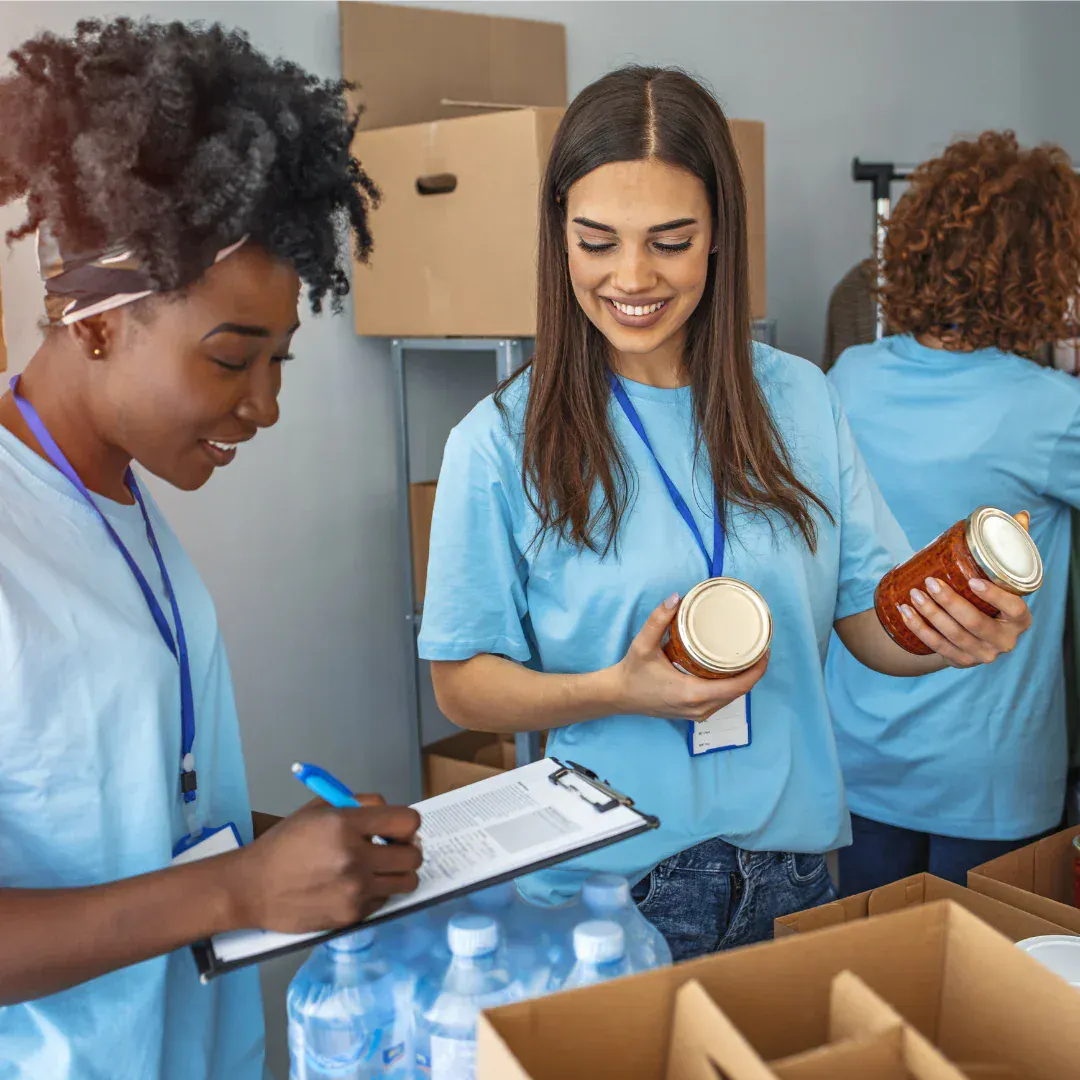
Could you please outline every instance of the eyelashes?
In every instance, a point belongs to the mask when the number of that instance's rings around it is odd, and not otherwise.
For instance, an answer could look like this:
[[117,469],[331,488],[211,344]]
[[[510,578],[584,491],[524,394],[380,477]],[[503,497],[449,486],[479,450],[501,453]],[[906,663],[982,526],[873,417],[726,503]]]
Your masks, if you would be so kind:
[[578,246],[584,251],[596,254],[603,253],[611,250],[615,247],[615,243],[592,244],[587,242],[583,239],[578,238]]
[[[675,254],[687,251],[692,245],[692,240],[688,240],[675,244],[669,244],[656,242],[652,245],[657,251],[663,254]],[[578,244],[580,249],[593,254],[603,254],[613,250],[616,246],[615,242],[596,244],[589,243],[579,237]]]
[[[212,357],[213,362],[225,370],[235,373],[241,373],[247,369],[249,365],[249,361],[244,361],[236,363],[224,360],[216,357]],[[271,362],[275,364],[283,364],[293,360],[294,356],[290,354],[271,357]]]

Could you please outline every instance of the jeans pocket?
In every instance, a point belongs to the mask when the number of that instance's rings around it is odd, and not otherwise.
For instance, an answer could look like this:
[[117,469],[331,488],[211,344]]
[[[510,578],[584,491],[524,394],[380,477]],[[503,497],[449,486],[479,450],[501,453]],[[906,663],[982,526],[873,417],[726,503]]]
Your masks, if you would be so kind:
[[792,885],[800,888],[823,879],[827,874],[827,865],[825,856],[821,854],[786,853],[785,860],[788,877]]
[[658,867],[652,870],[649,875],[635,886],[632,893],[636,905],[643,915],[656,903],[662,882],[660,868]]

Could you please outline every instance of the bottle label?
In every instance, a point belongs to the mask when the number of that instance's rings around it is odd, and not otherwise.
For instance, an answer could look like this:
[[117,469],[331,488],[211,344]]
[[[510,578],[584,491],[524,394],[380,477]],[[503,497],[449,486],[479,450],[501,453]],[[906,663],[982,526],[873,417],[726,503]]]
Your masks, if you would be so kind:
[[382,1055],[383,1063],[388,1066],[396,1063],[404,1057],[405,1053],[405,1044],[402,1042],[383,1050]]
[[431,1040],[431,1080],[474,1080],[476,1069],[476,1041],[458,1039],[432,1035]]

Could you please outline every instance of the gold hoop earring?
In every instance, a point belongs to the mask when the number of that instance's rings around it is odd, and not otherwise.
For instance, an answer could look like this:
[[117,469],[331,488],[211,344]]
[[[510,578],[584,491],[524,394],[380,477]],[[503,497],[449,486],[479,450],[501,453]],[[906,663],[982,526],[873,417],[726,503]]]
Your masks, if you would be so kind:
[[92,357],[99,358],[103,356],[103,350],[99,347],[94,347],[92,351]]

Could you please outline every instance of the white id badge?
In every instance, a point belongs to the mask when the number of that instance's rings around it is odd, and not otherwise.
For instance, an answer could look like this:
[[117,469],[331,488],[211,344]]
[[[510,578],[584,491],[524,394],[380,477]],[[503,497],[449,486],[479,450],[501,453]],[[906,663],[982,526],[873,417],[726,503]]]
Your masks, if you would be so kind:
[[190,837],[186,837],[178,844],[173,856],[171,866],[177,866],[233,851],[243,846],[239,833],[234,823],[230,822],[218,828],[204,830],[198,839],[192,841]]
[[688,741],[691,757],[748,746],[751,742],[751,720],[750,695],[746,694],[736,699],[716,712],[706,720],[689,724]]

